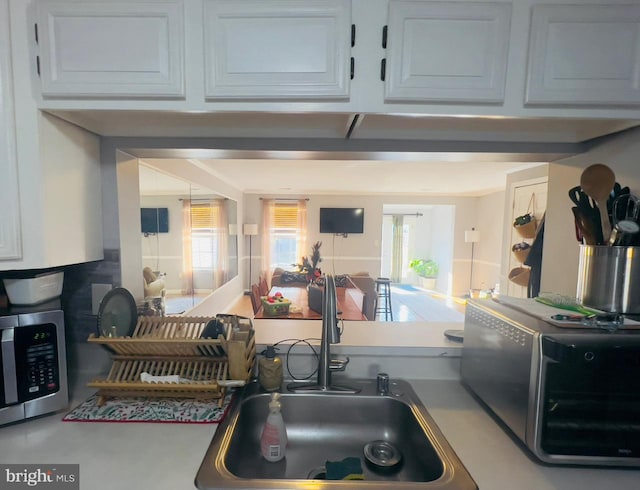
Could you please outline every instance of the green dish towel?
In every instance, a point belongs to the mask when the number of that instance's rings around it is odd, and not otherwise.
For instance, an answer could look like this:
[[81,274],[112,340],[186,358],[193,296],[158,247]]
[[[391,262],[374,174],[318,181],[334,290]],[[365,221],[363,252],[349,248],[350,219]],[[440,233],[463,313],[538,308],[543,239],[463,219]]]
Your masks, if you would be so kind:
[[326,461],[325,467],[326,471],[326,480],[364,480],[364,475],[360,458],[356,457],[347,457],[340,461]]

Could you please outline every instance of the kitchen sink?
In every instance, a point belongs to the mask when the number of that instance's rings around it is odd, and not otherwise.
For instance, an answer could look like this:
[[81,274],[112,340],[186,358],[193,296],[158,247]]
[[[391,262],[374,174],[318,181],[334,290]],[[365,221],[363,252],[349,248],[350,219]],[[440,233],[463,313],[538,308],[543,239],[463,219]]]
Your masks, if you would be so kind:
[[[361,489],[365,487],[387,488],[391,482],[395,488],[418,489],[478,489],[475,483],[443,436],[409,384],[400,380],[392,382],[390,395],[377,395],[375,380],[350,380],[346,383],[361,390],[356,394],[322,393],[292,393],[285,388],[281,396],[282,412],[287,429],[288,443],[285,459],[274,463],[263,460],[260,451],[260,436],[268,411],[269,393],[262,391],[256,383],[249,384],[236,397],[226,418],[217,430],[196,477],[196,486],[201,489],[230,489],[234,488],[289,489],[299,488],[330,489]],[[337,461],[353,456],[361,458],[364,480],[343,481],[325,480],[325,461]],[[364,446],[373,442],[379,445],[382,458],[389,455],[385,452],[389,446],[398,453],[399,461],[370,462],[365,455]]]

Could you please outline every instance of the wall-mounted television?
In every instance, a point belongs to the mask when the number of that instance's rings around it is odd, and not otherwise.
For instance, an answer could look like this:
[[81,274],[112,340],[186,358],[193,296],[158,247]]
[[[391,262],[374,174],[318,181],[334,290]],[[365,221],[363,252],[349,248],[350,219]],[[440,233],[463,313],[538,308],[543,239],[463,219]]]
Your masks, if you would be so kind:
[[364,230],[364,208],[320,208],[320,233],[347,234],[362,234]]
[[169,227],[168,208],[141,208],[141,231],[148,234],[155,233],[168,233]]

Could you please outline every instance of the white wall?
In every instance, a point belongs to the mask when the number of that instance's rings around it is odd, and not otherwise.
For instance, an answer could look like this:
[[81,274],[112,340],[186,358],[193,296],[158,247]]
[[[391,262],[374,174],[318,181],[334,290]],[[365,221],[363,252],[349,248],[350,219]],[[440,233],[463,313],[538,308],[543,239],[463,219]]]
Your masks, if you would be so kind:
[[[129,290],[136,300],[144,298],[142,271],[142,261],[140,239],[141,220],[139,211],[140,207],[138,160],[125,152],[117,151],[117,171],[112,174],[117,180],[110,190],[112,198],[116,200],[117,212],[108,224],[115,224],[117,228],[118,243],[114,248],[120,250],[121,277],[121,286]],[[105,237],[111,236],[111,230],[105,229]]]
[[152,270],[164,273],[165,287],[170,291],[179,291],[183,289],[182,277],[183,249],[182,230],[183,226],[182,203],[178,198],[184,196],[141,196],[140,201],[141,207],[168,208],[169,222],[168,233],[161,233],[145,235],[140,232],[141,246],[141,252],[143,259],[143,267],[148,265]]
[[504,206],[506,191],[498,191],[477,199],[476,229],[480,235],[479,241],[474,246],[473,280],[472,289],[490,289],[495,287],[501,280],[502,249],[503,237],[505,229],[503,215],[509,211]]
[[[309,246],[317,240],[323,241],[321,252],[323,258],[322,267],[324,271],[337,274],[361,271],[367,271],[375,277],[380,274],[383,207],[386,204],[408,204],[425,205],[430,204],[451,205],[455,207],[454,222],[452,226],[453,241],[451,278],[453,295],[461,295],[467,292],[469,279],[471,250],[469,244],[464,242],[464,231],[474,226],[478,229],[481,222],[487,236],[501,236],[503,204],[497,209],[499,219],[478,216],[481,209],[490,208],[500,200],[500,196],[488,197],[435,197],[388,195],[314,195],[298,197],[310,197],[307,203],[308,215],[308,240]],[[346,238],[319,233],[319,207],[363,207],[365,212],[364,235],[350,235]],[[488,245],[485,249],[478,252],[476,258],[489,264],[476,272],[480,281],[490,285],[495,282],[496,266],[499,261],[499,251]],[[260,197],[278,198],[283,196],[248,194],[244,194],[244,223],[259,223],[259,233],[262,233],[262,210]],[[254,281],[261,269],[261,255],[260,236],[253,238],[253,261]]]

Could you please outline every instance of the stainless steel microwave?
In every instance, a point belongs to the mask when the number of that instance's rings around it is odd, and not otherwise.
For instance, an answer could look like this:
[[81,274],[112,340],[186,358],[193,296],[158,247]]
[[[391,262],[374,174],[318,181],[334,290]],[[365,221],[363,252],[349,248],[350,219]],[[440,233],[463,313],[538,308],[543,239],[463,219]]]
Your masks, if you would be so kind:
[[0,334],[1,338],[0,359],[1,372],[0,393],[0,425],[18,421],[62,409],[68,406],[68,393],[66,355],[63,312],[59,310],[46,310],[26,313],[5,312],[0,318]]
[[545,463],[640,467],[640,330],[620,330],[613,332],[598,329],[576,328],[560,328],[522,311],[491,300],[469,301],[466,312],[461,367],[461,380],[524,444],[538,458]]

